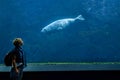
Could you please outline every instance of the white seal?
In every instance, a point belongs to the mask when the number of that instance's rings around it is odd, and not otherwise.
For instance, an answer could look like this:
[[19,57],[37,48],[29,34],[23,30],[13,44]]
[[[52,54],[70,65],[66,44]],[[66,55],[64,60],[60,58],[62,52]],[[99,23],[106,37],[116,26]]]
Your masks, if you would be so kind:
[[85,17],[84,19],[82,15],[79,15],[75,18],[69,18],[57,20],[42,28],[41,32],[45,33],[46,32],[57,30],[61,30],[65,28],[71,23],[72,23],[77,20],[85,20]]

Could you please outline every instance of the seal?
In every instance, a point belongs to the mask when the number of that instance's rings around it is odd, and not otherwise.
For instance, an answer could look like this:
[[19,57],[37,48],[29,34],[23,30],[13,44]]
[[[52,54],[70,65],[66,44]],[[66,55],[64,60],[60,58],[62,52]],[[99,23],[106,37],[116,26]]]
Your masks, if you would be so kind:
[[42,28],[41,32],[44,33],[56,30],[61,30],[65,28],[69,25],[71,24],[69,23],[72,23],[76,21],[77,20],[82,20],[82,21],[86,19],[81,15],[79,15],[75,18],[69,18],[61,19],[57,20]]

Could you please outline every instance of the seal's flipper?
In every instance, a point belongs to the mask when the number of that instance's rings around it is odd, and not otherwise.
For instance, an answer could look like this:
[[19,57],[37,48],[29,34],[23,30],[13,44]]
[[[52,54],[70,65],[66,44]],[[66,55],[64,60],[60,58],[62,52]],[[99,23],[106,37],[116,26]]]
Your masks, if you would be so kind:
[[81,15],[79,15],[74,19],[79,20],[85,20],[85,18]]
[[62,27],[58,27],[57,31],[58,30],[62,30],[63,28]]

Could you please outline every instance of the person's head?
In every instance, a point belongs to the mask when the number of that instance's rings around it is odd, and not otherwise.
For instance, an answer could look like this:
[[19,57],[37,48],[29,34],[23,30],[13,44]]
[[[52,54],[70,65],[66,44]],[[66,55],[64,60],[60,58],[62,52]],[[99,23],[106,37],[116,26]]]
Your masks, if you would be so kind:
[[13,45],[16,46],[22,46],[23,44],[23,40],[20,38],[15,38],[13,41]]

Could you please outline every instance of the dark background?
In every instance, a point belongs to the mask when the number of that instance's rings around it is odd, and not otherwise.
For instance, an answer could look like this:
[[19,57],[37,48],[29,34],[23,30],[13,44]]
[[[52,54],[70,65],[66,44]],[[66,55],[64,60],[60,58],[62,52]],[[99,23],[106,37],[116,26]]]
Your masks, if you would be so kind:
[[[3,56],[9,51],[13,48],[12,41],[13,39],[17,37],[21,37],[24,41],[24,45],[23,47],[27,56],[27,61],[31,63],[32,61],[33,63],[40,62],[119,62],[120,60],[120,23],[120,0],[0,0],[0,62],[2,65],[3,61]],[[54,21],[58,19],[67,18],[74,18],[82,13],[83,17],[87,20],[83,21],[78,21],[68,27],[60,32],[57,32],[43,35],[40,31],[43,27]]]
[[[67,79],[72,80],[82,80],[80,79],[85,80],[92,80],[90,79],[95,80],[108,80],[106,79],[115,80],[119,80],[120,78],[120,74],[119,76],[120,71],[64,71],[60,72],[58,71],[52,72],[49,71],[45,72],[24,72],[23,80],[51,80],[49,79],[55,80],[59,80],[57,79],[62,80],[69,80]],[[0,72],[0,78],[2,80],[9,80],[9,73],[7,72],[3,72],[5,73],[1,72],[3,73]]]

